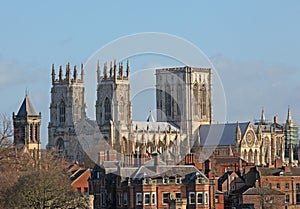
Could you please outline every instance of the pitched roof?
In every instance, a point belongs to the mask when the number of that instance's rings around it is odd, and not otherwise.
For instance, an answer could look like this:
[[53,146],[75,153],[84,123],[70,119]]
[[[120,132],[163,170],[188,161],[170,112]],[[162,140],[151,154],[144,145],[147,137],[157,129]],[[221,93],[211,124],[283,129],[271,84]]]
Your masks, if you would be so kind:
[[284,195],[285,193],[272,189],[267,188],[263,188],[257,187],[258,188],[251,187],[253,188],[250,188],[244,192],[243,191],[243,195],[262,195],[260,194],[267,195]]
[[275,168],[261,167],[257,167],[257,169],[260,173],[261,176],[281,176],[279,175],[286,176],[300,176],[300,167],[291,167],[289,171],[286,170],[282,168]]
[[26,95],[20,108],[17,115],[18,116],[24,117],[28,115],[37,115],[35,111],[31,102],[30,101],[29,97]]
[[216,145],[223,146],[233,145],[235,144],[237,125],[239,124],[241,132],[242,137],[243,137],[245,133],[250,122],[245,122],[243,123],[235,123],[219,124],[201,125],[200,128],[200,145],[203,146],[218,146]]

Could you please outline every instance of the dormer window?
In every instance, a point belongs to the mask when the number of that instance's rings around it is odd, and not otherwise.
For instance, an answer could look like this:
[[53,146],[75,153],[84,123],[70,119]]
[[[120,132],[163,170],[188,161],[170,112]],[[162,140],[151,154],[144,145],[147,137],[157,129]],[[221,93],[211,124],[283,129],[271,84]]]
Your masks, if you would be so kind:
[[176,177],[175,181],[177,185],[178,184],[181,184],[182,182],[181,177]]
[[164,177],[163,180],[163,184],[168,184],[169,182],[169,181],[168,177]]

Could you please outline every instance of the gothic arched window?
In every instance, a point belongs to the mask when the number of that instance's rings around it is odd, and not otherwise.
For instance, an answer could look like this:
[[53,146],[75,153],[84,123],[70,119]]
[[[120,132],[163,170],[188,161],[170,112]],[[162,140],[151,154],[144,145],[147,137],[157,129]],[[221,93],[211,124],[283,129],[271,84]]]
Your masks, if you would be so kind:
[[104,112],[104,117],[105,121],[107,121],[111,119],[111,104],[108,98],[106,98],[104,102],[104,110],[105,114]]
[[165,91],[165,104],[166,114],[167,116],[171,116],[171,109],[172,101],[170,93],[171,91],[170,87],[167,83]]
[[176,104],[177,102],[177,115],[181,116],[179,115],[181,115],[181,111],[179,101],[185,100],[184,99],[183,97],[182,99],[182,88],[180,84],[178,84],[177,89],[177,99]]
[[80,118],[80,107],[78,99],[76,99],[73,107],[74,111],[74,121],[78,121]]
[[62,138],[59,138],[56,143],[57,150],[60,157],[63,157],[64,147],[64,142]]
[[119,103],[119,110],[120,120],[124,120],[124,102],[122,101],[124,101],[122,96]]
[[59,106],[59,119],[60,123],[64,123],[65,121],[65,105],[64,101],[62,101]]
[[207,115],[207,91],[206,86],[207,85],[203,84],[200,90],[201,98],[201,104],[200,102],[201,110],[201,115],[203,116]]
[[193,98],[194,114],[197,115],[198,115],[199,111],[198,110],[199,106],[198,105],[198,99],[199,93],[198,95],[199,90],[198,85],[196,82],[193,87]]

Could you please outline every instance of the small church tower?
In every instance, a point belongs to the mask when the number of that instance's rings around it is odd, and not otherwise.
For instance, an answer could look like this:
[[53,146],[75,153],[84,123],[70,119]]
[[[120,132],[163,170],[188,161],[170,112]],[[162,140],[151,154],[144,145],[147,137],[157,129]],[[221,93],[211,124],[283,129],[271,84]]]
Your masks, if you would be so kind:
[[65,67],[65,76],[63,76],[63,69],[61,65],[59,68],[58,77],[56,77],[56,71],[54,65],[52,65],[52,85],[51,92],[50,115],[50,121],[48,127],[48,142],[47,149],[56,149],[59,155],[67,158],[71,160],[76,160],[80,161],[83,154],[81,147],[76,137],[75,128],[75,124],[81,120],[86,118],[86,112],[84,80],[84,67],[85,66],[81,65],[81,74],[82,75],[78,76],[78,71],[77,66],[73,66],[73,72],[69,63]]
[[14,138],[14,145],[18,148],[24,149],[28,151],[34,157],[38,157],[39,155],[41,141],[40,143],[40,131],[41,117],[41,113],[37,114],[35,111],[33,106],[30,100],[28,95],[26,95],[20,108],[17,114],[13,113]]

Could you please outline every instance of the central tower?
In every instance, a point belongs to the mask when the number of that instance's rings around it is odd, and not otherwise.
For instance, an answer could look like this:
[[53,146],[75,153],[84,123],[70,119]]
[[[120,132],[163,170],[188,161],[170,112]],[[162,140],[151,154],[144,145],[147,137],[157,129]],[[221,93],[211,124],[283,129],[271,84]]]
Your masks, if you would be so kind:
[[186,134],[188,140],[193,140],[192,136],[196,136],[196,131],[200,124],[212,124],[212,76],[210,68],[197,68],[186,66],[185,67],[165,68],[156,70],[156,96],[157,116],[157,120],[160,121],[174,122],[180,127],[182,134]]

